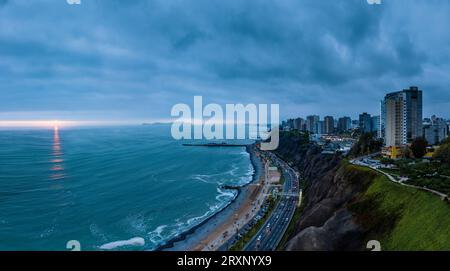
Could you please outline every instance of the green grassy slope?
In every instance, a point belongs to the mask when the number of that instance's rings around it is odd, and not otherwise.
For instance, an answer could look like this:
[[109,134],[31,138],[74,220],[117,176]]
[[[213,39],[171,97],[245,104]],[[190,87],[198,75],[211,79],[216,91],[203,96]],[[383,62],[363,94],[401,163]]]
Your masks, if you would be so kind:
[[411,250],[415,251],[420,250],[443,250],[450,251],[450,204],[443,201],[438,197],[429,193],[412,188],[405,187],[391,182],[384,176],[370,169],[349,165],[344,165],[347,170],[364,172],[373,171],[366,175],[373,180],[368,188],[349,208],[356,216],[359,223],[369,230],[368,240],[377,240],[381,242],[382,250],[394,250],[398,251]]

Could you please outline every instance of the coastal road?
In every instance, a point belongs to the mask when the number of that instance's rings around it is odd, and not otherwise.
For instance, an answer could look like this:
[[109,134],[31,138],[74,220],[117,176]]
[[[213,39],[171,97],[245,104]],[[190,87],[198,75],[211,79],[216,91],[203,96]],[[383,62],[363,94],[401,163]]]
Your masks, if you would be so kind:
[[261,228],[257,233],[244,248],[245,251],[274,251],[283,237],[294,214],[297,205],[299,192],[300,192],[298,177],[293,169],[287,164],[269,151],[267,154],[272,160],[281,170],[285,180],[283,190],[280,194],[281,197],[269,217]]

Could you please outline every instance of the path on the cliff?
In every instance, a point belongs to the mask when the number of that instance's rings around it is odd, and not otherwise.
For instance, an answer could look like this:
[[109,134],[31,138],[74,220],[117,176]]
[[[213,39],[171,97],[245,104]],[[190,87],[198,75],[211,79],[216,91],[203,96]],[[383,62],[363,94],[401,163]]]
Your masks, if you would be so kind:
[[357,158],[350,160],[350,163],[354,165],[366,167],[376,171],[377,172],[387,177],[390,181],[400,185],[425,191],[432,193],[438,196],[443,200],[449,200],[448,196],[445,194],[441,192],[424,187],[417,186],[408,184],[406,184],[400,180],[398,180],[393,176],[390,174],[379,169],[364,162],[364,158],[365,159],[372,157],[373,157],[373,153],[372,155],[365,156]]

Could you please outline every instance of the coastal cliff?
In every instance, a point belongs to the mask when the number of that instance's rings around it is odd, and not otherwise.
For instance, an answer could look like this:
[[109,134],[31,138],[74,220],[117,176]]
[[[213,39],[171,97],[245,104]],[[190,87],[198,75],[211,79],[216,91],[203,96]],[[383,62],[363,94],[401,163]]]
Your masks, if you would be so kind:
[[275,153],[287,161],[302,174],[304,179],[303,202],[298,219],[293,221],[294,225],[284,246],[284,250],[306,250],[321,251],[344,250],[366,250],[367,240],[380,240],[384,250],[425,250],[429,249],[450,250],[450,223],[446,225],[441,220],[448,220],[450,212],[450,205],[424,192],[406,188],[391,183],[383,176],[369,169],[350,165],[341,155],[326,155],[321,153],[320,147],[310,144],[303,137],[287,133],[281,135],[279,147]]

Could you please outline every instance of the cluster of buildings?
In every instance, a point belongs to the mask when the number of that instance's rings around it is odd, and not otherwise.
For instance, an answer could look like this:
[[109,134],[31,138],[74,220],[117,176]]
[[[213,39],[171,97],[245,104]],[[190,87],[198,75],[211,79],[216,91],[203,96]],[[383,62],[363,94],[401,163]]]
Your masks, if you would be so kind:
[[383,140],[385,148],[382,153],[392,158],[396,158],[403,155],[402,151],[415,139],[421,137],[425,138],[430,146],[436,145],[449,136],[450,121],[434,116],[430,118],[423,118],[423,92],[417,87],[410,87],[410,88],[395,92],[388,93],[381,102],[380,111],[380,115],[372,115],[366,112],[359,115],[359,120],[353,120],[349,117],[345,116],[336,119],[332,116],[327,116],[322,119],[317,115],[306,116],[306,119],[301,118],[291,119],[282,122],[282,130],[297,130],[310,133],[312,135],[319,135],[323,136],[340,135],[346,134],[357,131],[360,133],[371,133]]
[[282,122],[282,130],[296,130],[304,132],[308,132],[313,135],[337,135],[348,134],[355,131],[360,131],[363,133],[373,133],[377,135],[379,133],[381,117],[379,115],[373,116],[367,113],[362,113],[356,121],[347,116],[336,118],[332,116],[326,116],[322,119],[317,115],[307,116],[304,120],[304,118],[289,119]]
[[297,130],[303,132],[308,132],[313,135],[324,135],[328,136],[335,135],[347,135],[355,131],[359,131],[362,133],[372,133],[378,136],[381,123],[380,124],[381,118],[379,115],[373,116],[367,113],[362,113],[356,121],[347,116],[336,118],[332,116],[325,116],[323,120],[317,115],[308,116],[304,119],[302,118],[290,119],[282,122],[282,130]]

